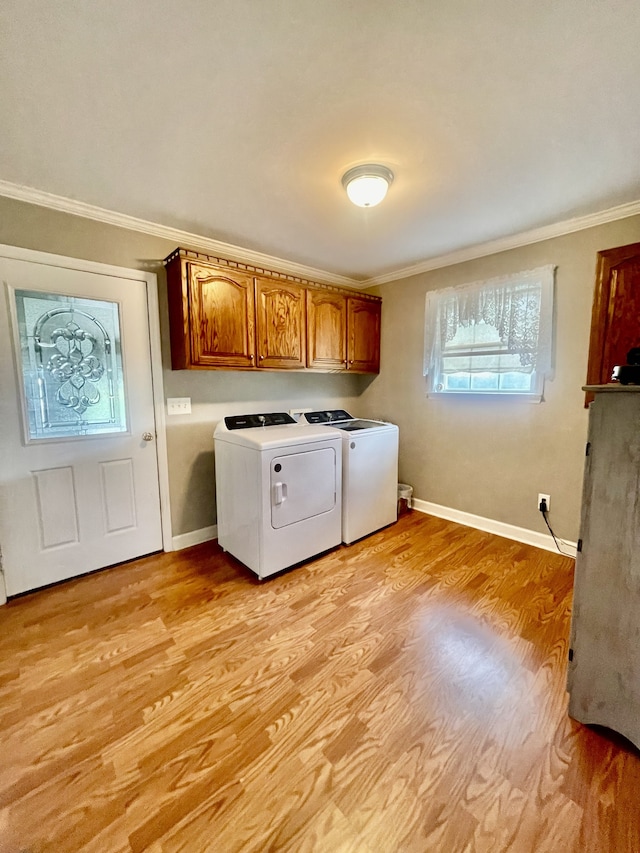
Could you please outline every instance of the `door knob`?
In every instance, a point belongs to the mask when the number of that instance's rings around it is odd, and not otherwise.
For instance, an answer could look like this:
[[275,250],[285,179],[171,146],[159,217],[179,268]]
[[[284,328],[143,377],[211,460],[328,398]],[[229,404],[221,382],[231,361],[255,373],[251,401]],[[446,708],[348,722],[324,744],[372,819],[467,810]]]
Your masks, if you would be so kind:
[[154,437],[152,433],[150,432],[143,432],[142,437],[143,441],[147,442],[152,441]]

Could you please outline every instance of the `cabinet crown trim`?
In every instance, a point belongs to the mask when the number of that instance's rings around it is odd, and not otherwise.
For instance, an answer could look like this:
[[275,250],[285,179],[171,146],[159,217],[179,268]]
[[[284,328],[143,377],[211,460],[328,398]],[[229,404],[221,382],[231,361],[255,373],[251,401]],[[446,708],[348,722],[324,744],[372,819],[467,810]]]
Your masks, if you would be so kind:
[[196,251],[178,247],[162,261],[165,267],[177,258],[196,263],[203,263],[224,267],[253,275],[270,278],[279,281],[286,281],[309,287],[356,297],[360,300],[375,302],[382,302],[381,297],[365,293],[360,290],[347,288],[316,281],[298,276],[223,258],[207,255]]

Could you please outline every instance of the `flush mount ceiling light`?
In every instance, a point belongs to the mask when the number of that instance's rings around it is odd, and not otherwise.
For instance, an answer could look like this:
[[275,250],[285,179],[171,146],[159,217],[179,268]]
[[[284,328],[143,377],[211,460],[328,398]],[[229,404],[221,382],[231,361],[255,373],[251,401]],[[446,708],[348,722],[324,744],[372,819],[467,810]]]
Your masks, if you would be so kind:
[[342,184],[345,189],[350,200],[356,205],[362,207],[371,207],[380,203],[385,197],[394,177],[393,173],[385,166],[373,164],[363,164],[348,170],[342,177]]

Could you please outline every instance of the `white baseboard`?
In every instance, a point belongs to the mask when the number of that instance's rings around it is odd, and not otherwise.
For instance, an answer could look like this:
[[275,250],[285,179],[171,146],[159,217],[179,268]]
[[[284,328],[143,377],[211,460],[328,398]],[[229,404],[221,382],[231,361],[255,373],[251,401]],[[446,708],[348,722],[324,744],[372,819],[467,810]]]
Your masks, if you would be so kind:
[[[413,498],[412,505],[415,510],[464,525],[549,551],[558,553],[553,539],[550,535],[512,525],[422,500]],[[217,538],[217,524],[175,536],[172,540],[173,550],[179,550]],[[559,539],[562,549],[575,558],[577,543]]]
[[199,544],[217,538],[217,525],[213,525],[207,527],[181,534],[173,537],[172,542],[173,550],[179,550]]
[[[418,511],[513,540],[549,551],[558,553],[552,535],[541,533],[458,510],[415,498],[411,505]],[[578,543],[564,541],[559,539],[560,544],[564,551],[575,558]]]

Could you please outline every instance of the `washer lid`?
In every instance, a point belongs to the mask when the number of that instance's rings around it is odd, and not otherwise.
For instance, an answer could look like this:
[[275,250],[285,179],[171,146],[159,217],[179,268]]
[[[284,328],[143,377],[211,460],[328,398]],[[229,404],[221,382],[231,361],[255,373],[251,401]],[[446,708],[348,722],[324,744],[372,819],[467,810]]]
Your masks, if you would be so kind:
[[354,419],[349,421],[333,423],[332,426],[336,429],[349,432],[365,430],[384,429],[398,429],[395,425],[385,422],[362,419]]
[[328,410],[326,411],[311,412],[303,414],[303,420],[309,423],[326,424],[326,426],[340,430],[344,432],[358,432],[385,429],[398,431],[398,427],[394,424],[388,422],[372,419],[361,419],[353,417],[343,410]]
[[215,441],[228,443],[255,449],[259,451],[281,447],[286,447],[333,440],[341,438],[339,431],[326,426],[301,425],[296,423],[278,426],[261,427],[227,430],[223,421],[218,424],[214,433]]

